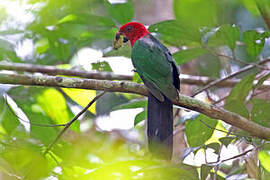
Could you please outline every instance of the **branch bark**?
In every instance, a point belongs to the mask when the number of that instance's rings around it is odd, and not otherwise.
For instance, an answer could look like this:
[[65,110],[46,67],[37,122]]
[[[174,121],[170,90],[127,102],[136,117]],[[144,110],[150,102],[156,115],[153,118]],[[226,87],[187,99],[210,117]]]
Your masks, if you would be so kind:
[[[0,70],[9,70],[21,72],[26,72],[37,73],[35,72],[51,75],[60,75],[73,76],[90,79],[109,80],[132,80],[134,76],[126,75],[122,75],[116,74],[109,72],[93,72],[78,70],[74,70],[60,69],[53,66],[46,66],[27,64],[22,63],[18,63],[0,62]],[[221,79],[216,79],[203,76],[195,76],[184,74],[180,74],[181,84],[195,85],[198,86],[204,86],[206,87],[196,93],[197,94],[213,86],[220,87],[232,87],[237,84],[241,80],[228,80],[232,77],[256,67],[256,65],[250,65],[245,67],[239,71],[228,77]],[[265,82],[260,88],[270,87],[270,82]],[[267,59],[260,62],[259,65],[270,61],[270,59]]]
[[[98,80],[88,79],[70,78],[64,77],[46,76],[28,75],[24,75],[10,74],[0,73],[0,83],[5,84],[15,84],[37,86],[63,87],[70,88],[91,89],[96,90],[100,90],[114,92],[121,92],[138,94],[142,95],[147,96],[148,92],[146,87],[144,85],[126,81],[118,81]],[[267,128],[248,120],[245,118],[235,113],[231,112],[219,107],[205,103],[194,98],[179,94],[179,99],[174,101],[174,104],[202,113],[212,118],[222,120],[227,123],[239,128],[250,133],[250,135],[266,139],[270,139],[270,128]]]

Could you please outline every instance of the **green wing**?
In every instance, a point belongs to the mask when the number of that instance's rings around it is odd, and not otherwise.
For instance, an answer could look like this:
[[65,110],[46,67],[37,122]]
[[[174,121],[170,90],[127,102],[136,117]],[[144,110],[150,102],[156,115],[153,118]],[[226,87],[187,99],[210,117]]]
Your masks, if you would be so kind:
[[[167,97],[172,100],[178,98],[178,91],[176,87],[174,82],[174,78],[177,78],[179,83],[179,77],[174,77],[174,73],[175,74],[179,75],[176,65],[171,55],[166,47],[164,46],[151,35],[150,34],[136,41],[133,46],[132,51],[131,59],[134,66],[136,70],[150,91],[155,97],[161,101],[164,101],[163,93]],[[178,72],[172,72],[176,70]]]

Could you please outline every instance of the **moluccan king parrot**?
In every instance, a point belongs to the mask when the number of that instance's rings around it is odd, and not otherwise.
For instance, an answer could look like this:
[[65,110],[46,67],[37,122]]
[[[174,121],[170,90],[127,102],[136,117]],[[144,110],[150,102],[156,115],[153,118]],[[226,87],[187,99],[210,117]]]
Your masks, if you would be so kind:
[[165,159],[171,159],[173,147],[173,105],[172,101],[178,99],[178,92],[180,88],[179,70],[169,50],[154,37],[148,31],[143,24],[136,22],[130,22],[120,27],[119,31],[116,34],[114,42],[114,48],[117,49],[122,46],[122,42],[130,41],[132,49],[131,59],[136,71],[139,75],[148,89],[149,90],[147,116],[147,131],[149,151],[157,157]]

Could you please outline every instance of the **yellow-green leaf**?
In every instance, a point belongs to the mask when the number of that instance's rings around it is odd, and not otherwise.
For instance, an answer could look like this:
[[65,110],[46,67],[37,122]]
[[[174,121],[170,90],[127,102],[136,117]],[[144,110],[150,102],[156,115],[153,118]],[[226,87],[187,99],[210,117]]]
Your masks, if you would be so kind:
[[[63,91],[74,101],[83,107],[85,107],[96,95],[96,91],[92,90],[77,89],[69,88],[62,88]],[[95,103],[88,109],[91,113],[95,114],[96,112],[96,103]]]

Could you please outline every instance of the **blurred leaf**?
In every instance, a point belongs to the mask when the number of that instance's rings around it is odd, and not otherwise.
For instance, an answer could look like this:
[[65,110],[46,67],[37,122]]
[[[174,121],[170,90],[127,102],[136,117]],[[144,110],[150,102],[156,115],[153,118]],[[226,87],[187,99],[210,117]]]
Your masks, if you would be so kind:
[[[94,90],[77,89],[73,88],[62,88],[62,89],[64,92],[66,94],[74,101],[83,107],[86,107],[92,99],[93,100],[96,96],[96,91]],[[91,113],[95,114],[96,112],[96,101],[95,103],[91,105],[92,106],[88,109]]]
[[108,2],[107,1],[106,6],[111,17],[118,21],[122,25],[130,21],[133,17],[134,13],[133,4],[131,0],[128,0],[124,3],[115,3],[111,4]]
[[245,101],[250,91],[253,87],[253,82],[256,74],[251,74],[246,77],[242,79],[239,83],[234,86],[229,95],[226,99],[225,108],[226,109],[233,112],[238,113],[243,116],[247,118],[248,118],[249,114],[249,113],[245,105]]
[[254,89],[260,87],[262,84],[263,86],[264,81],[265,81],[270,78],[270,72],[267,72],[269,73],[263,76],[263,77],[259,79],[257,83],[254,87]]
[[77,16],[73,14],[70,14],[66,16],[58,21],[58,24],[62,24],[63,23],[75,21],[77,18]]
[[139,123],[147,118],[147,113],[145,110],[139,113],[135,116],[134,125],[135,126]]
[[155,24],[151,25],[148,30],[151,32],[155,32],[160,34],[160,39],[161,39],[168,43],[172,45],[178,46],[185,45],[196,46],[200,45],[201,41],[201,36],[198,29],[191,28],[189,24],[185,24],[180,21],[174,20],[167,20],[169,21],[165,21]]
[[123,104],[120,105],[113,108],[113,110],[128,109],[139,108],[143,108],[147,106],[147,100],[143,99],[144,100],[132,100],[127,103]]
[[3,127],[7,133],[7,134],[11,135],[12,133],[17,127],[20,124],[18,118],[16,116],[7,102],[3,97],[0,97],[0,122]]
[[42,54],[46,52],[49,48],[49,43],[48,39],[44,39],[46,38],[42,39],[36,42],[35,45],[35,50],[38,54]]
[[3,39],[0,39],[0,60],[7,59],[14,62],[21,62],[21,61],[17,56],[17,54],[16,54],[14,45],[8,41]]
[[10,145],[12,146],[7,146],[3,152],[2,150],[0,154],[1,156],[0,165],[1,167],[10,168],[10,170],[9,174],[12,175],[19,177],[23,177],[29,179],[29,180],[40,179],[45,177],[48,176],[50,170],[47,165],[47,162],[43,155],[38,151],[32,147],[30,146],[23,145],[23,147],[17,147],[15,143]]
[[67,123],[70,119],[69,114],[67,108],[66,102],[63,96],[60,92],[55,89],[51,88],[44,90],[43,92],[36,97],[37,101],[37,102],[45,113],[57,124],[62,124]]
[[[214,129],[211,129],[214,128],[215,128],[218,122],[217,120],[213,119],[210,118],[204,115],[200,114],[195,119],[187,120],[186,122],[186,126],[185,130],[187,139],[187,141],[190,147],[195,147],[203,145],[212,135],[214,131]],[[210,127],[208,127],[201,122],[202,121],[208,125],[210,126]]]
[[200,48],[190,48],[192,49],[181,50],[173,54],[173,56],[176,62],[180,65],[185,63],[189,61],[197,58],[204,54],[207,54],[208,52],[207,50]]
[[226,45],[233,50],[234,50],[236,46],[236,43],[239,39],[240,41],[240,30],[238,26],[226,24],[224,25],[222,25],[210,38],[208,44],[213,45]]
[[258,9],[255,1],[253,0],[241,0],[241,1],[250,13],[255,16],[259,16],[260,14],[259,10]]
[[104,57],[118,56],[122,56],[130,58],[131,54],[131,47],[129,43],[129,42],[125,43],[124,43],[122,47],[116,50],[112,49],[112,50],[104,54]]
[[262,166],[269,172],[270,172],[270,156],[269,151],[260,151],[258,155],[258,157]]
[[247,48],[248,53],[254,58],[257,59],[258,54],[259,55],[263,48],[264,47],[265,39],[266,38],[264,33],[258,33],[258,32],[254,30],[250,30],[245,32],[244,31],[243,37],[243,41],[245,44]]
[[236,138],[234,137],[221,137],[223,138],[219,138],[219,141],[224,145],[227,147],[230,143],[231,145],[231,142]]
[[112,72],[112,70],[108,62],[104,61],[100,62],[94,63],[91,63],[92,67],[92,70],[103,71]]
[[[42,94],[44,90],[44,88],[40,88],[34,87],[24,88],[23,86],[19,86],[19,87],[12,88],[8,93],[14,100],[17,103],[18,107],[22,109],[22,110],[26,115],[29,119],[31,123],[46,124],[54,125],[52,124],[54,124],[52,119],[46,114],[38,103],[36,97]],[[41,140],[43,143],[47,144],[51,142],[56,136],[59,129],[55,127],[46,127],[34,125],[30,125],[30,133],[31,137]],[[56,103],[55,107],[57,105],[57,101]]]
[[138,83],[142,83],[143,82],[138,73],[136,72],[135,71],[133,77],[132,81]]
[[262,99],[252,99],[251,102],[253,106],[251,111],[252,121],[253,121],[265,127],[270,127],[270,101],[269,101]]
[[209,148],[213,149],[215,151],[213,152],[217,154],[219,152],[220,144],[218,143],[212,142],[214,143],[207,144],[206,147]]
[[194,1],[188,0],[174,0],[174,4],[173,5],[174,9],[174,13],[176,17],[177,20],[181,20],[185,24],[191,24],[193,27],[198,29],[199,27],[208,26],[214,26],[216,23],[218,14],[217,11],[217,5],[215,1],[213,0],[192,0]]
[[201,176],[201,180],[206,180],[207,177],[210,171],[213,167],[205,165],[206,164],[202,164],[200,172]]

